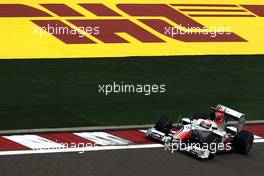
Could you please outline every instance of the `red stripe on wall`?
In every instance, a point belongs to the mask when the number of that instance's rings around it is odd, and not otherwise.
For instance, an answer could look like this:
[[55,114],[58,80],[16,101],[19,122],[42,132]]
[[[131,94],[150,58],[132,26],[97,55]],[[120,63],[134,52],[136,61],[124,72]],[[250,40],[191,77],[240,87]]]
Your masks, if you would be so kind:
[[51,15],[36,8],[21,4],[0,4],[0,17],[50,17]]
[[233,4],[172,4],[170,5],[177,6],[197,6],[212,7],[237,7],[237,5]]
[[103,4],[78,4],[87,10],[93,13],[98,16],[121,16],[121,15],[109,8]]
[[64,4],[39,4],[42,6],[56,14],[60,16],[84,16],[70,7]]
[[264,5],[240,5],[243,7],[255,14],[261,17],[264,17]]
[[240,9],[180,9],[178,10],[185,11],[192,12],[190,11],[197,12],[246,12],[246,10]]

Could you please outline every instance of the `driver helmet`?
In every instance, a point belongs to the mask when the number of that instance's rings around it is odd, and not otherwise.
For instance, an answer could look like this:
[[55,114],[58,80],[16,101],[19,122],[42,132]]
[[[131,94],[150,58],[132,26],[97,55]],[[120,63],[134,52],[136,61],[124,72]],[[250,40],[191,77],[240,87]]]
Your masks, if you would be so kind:
[[225,112],[219,109],[212,107],[212,108],[215,112],[214,111],[215,115],[215,120],[214,118],[215,123],[219,126],[223,126],[224,124],[224,122]]

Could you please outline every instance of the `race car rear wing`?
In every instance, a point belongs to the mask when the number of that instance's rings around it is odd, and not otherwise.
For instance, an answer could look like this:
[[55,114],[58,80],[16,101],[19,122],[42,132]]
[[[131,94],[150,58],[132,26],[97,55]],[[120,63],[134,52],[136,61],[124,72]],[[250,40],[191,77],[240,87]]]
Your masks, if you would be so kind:
[[237,119],[238,121],[237,127],[237,131],[240,132],[242,129],[244,125],[246,120],[245,118],[245,114],[241,113],[237,111],[227,107],[223,105],[217,105],[215,109],[220,111],[225,112],[225,113],[233,118]]
[[219,110],[220,111],[225,112],[227,114],[239,119],[245,116],[246,115],[237,111],[227,107],[223,105],[217,105],[215,109]]

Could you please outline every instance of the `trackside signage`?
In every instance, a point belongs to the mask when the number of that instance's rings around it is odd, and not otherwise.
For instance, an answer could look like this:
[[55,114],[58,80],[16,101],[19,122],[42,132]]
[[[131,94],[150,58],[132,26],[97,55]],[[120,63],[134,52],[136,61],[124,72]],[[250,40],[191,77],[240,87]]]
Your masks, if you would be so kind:
[[201,0],[189,0],[188,2],[179,0],[168,0],[170,1],[157,0],[142,3],[142,1],[136,0],[131,1],[114,0],[110,1],[106,0],[97,1],[75,0],[70,1],[62,0],[36,0],[32,2],[24,0],[2,0],[0,3],[0,36],[1,40],[0,45],[0,59],[25,58],[64,58],[95,57],[112,57],[135,56],[190,55],[221,54],[264,54],[264,49],[263,45],[264,39],[264,4],[257,0],[239,0],[231,2],[227,0],[220,1],[212,0],[205,3]]

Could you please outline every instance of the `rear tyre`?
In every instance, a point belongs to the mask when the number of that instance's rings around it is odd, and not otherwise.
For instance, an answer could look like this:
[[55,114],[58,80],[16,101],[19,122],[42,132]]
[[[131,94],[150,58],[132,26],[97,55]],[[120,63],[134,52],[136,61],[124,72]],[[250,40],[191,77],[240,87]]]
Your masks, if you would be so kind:
[[155,129],[166,134],[167,135],[169,134],[172,128],[172,126],[173,122],[167,117],[161,117],[157,123],[156,123],[154,127],[155,127]]
[[254,135],[251,132],[243,130],[235,136],[234,141],[234,148],[238,153],[245,154],[249,154],[247,153],[251,150],[253,143],[254,139]]

